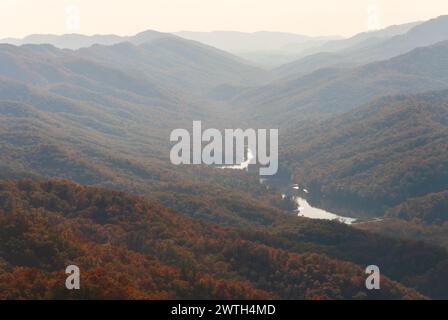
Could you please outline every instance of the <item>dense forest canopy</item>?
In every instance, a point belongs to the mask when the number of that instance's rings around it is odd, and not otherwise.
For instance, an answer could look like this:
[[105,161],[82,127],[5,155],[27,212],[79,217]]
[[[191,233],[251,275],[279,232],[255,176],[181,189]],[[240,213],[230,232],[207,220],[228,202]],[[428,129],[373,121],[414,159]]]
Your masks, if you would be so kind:
[[[265,239],[251,240],[238,229],[226,229],[217,225],[188,218],[142,198],[104,189],[85,187],[68,182],[51,180],[39,182],[30,180],[7,181],[0,182],[0,209],[1,297],[33,299],[52,298],[125,299],[148,298],[154,299],[175,298],[229,298],[342,299],[381,298],[404,299],[417,299],[425,297],[418,293],[386,278],[382,281],[383,291],[368,291],[364,285],[364,269],[351,262],[333,259],[323,254],[301,252],[263,243],[271,241],[279,242],[282,237],[269,236]],[[64,271],[67,264],[77,264],[83,272],[83,289],[78,292],[65,291]]]
[[284,151],[285,156],[284,161],[292,168],[297,183],[304,185],[316,192],[340,202],[359,204],[359,209],[370,209],[378,215],[382,215],[385,209],[395,206],[411,198],[423,196],[430,193],[443,192],[448,187],[448,147],[446,143],[448,136],[448,91],[438,91],[419,95],[389,97],[380,99],[354,111],[321,123],[314,127],[309,126],[298,131],[299,140],[289,142]]
[[[173,35],[148,31],[132,37],[35,36],[46,44],[0,45],[0,299],[448,299],[448,139],[448,18],[444,16],[425,22],[392,27],[347,39],[321,42],[305,50],[299,60],[274,70],[265,70],[233,54]],[[282,190],[260,182],[258,170],[226,170],[205,166],[175,166],[169,162],[170,132],[177,128],[190,128],[194,120],[201,120],[206,128],[276,128],[280,129],[279,179],[287,190],[297,183],[311,204],[361,219],[351,227],[335,221],[314,220],[296,216],[297,203]],[[66,265],[77,264],[82,272],[82,290],[71,292],[64,287]],[[371,291],[365,288],[365,267],[378,264],[382,274],[381,290]]]

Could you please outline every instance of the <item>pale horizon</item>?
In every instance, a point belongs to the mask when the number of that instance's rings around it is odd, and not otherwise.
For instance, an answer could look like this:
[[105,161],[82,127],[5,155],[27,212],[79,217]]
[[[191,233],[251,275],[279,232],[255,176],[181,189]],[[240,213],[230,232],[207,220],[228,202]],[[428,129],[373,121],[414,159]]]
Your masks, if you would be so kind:
[[183,31],[200,32],[229,31],[254,33],[262,31],[291,33],[309,36],[334,36],[349,37],[359,33],[412,22],[428,20],[448,13],[448,2],[444,0],[431,0],[411,5],[405,0],[380,0],[376,1],[364,0],[343,0],[338,2],[318,0],[312,2],[292,0],[228,0],[224,2],[216,0],[159,0],[145,1],[141,0],[115,1],[97,0],[93,1],[81,0],[42,0],[38,2],[30,0],[1,0],[0,5],[0,38],[21,38],[34,34],[79,34],[90,35],[113,34],[124,36],[133,35],[146,30],[152,30],[170,33]]

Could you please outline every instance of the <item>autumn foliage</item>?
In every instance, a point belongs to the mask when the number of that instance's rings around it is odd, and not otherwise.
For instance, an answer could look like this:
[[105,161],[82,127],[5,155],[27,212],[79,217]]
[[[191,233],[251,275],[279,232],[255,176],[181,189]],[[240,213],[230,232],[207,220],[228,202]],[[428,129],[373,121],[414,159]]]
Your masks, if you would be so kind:
[[[44,181],[21,180],[17,181],[1,181],[0,187],[0,299],[242,299],[333,299],[390,298],[422,298],[417,292],[385,278],[382,293],[372,294],[366,290],[364,284],[365,276],[361,268],[352,263],[335,260],[320,254],[291,252],[255,241],[242,239],[237,230],[223,227],[177,214],[156,203],[120,192],[91,187],[87,187],[64,181]],[[65,266],[75,264],[81,268],[81,290],[70,291],[65,288]]]

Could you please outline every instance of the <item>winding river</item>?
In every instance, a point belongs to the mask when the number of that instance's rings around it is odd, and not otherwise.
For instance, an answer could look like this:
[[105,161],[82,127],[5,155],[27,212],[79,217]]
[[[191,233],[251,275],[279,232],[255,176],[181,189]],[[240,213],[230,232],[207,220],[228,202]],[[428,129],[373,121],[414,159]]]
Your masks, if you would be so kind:
[[[346,217],[311,206],[306,199],[296,195],[301,191],[305,194],[308,194],[308,190],[304,188],[302,189],[297,185],[293,185],[291,186],[289,180],[288,182],[284,182],[280,189],[284,190],[288,195],[292,195],[295,202],[297,206],[294,212],[296,214],[300,217],[304,217],[312,219],[331,220],[336,220],[349,225],[357,221],[357,219],[353,218]],[[225,169],[244,170],[248,170],[249,165],[254,156],[249,148],[247,155],[247,160],[243,162],[239,165],[229,166],[223,166],[219,168]],[[269,189],[269,179],[260,179],[260,183],[266,185]],[[287,194],[283,194],[283,198],[285,198]]]
[[298,216],[303,217],[314,219],[332,220],[336,220],[349,225],[355,222],[358,219],[353,218],[345,217],[317,208],[313,207],[309,204],[307,200],[296,196],[295,200],[297,204],[296,213],[297,211]]

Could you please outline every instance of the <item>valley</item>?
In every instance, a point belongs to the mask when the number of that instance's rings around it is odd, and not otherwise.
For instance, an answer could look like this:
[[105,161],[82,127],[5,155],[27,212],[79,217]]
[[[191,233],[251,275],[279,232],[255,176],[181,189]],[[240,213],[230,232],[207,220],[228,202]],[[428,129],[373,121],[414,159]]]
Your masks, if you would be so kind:
[[[310,37],[279,33],[165,33],[148,30],[133,36],[36,35],[22,39],[11,39],[0,44],[0,299],[448,299],[448,142],[448,17],[443,17],[396,26],[346,39]],[[214,128],[219,132],[249,128],[256,132],[278,131],[278,169],[273,177],[260,176],[259,166],[251,163],[258,155],[248,150],[248,159],[222,166],[226,155],[214,149],[208,156],[222,161],[202,163],[202,148]],[[296,60],[275,68],[245,60],[247,45],[259,53],[267,39],[278,39],[269,50],[291,50]],[[60,271],[68,264],[80,265],[85,275],[85,288],[72,294],[59,286]],[[187,151],[194,139],[197,143],[187,161],[170,162],[170,153],[176,140],[169,137],[177,129],[188,135]],[[378,265],[382,272],[382,290],[370,291],[363,285],[367,265]],[[263,158],[271,160],[277,157],[273,142]],[[188,131],[197,122],[202,125],[197,136]],[[242,151],[251,143],[238,141]],[[202,129],[210,134],[203,142]]]

